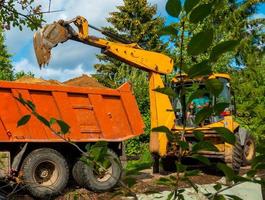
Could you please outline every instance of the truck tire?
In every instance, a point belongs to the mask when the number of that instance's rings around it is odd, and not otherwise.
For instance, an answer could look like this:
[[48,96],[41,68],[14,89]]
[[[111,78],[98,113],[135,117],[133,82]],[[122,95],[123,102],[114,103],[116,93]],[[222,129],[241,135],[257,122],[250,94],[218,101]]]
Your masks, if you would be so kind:
[[248,134],[246,139],[245,142],[244,146],[243,161],[243,165],[245,166],[250,165],[253,159],[255,158],[256,154],[256,149],[255,142],[253,138],[253,137]]
[[69,177],[69,170],[68,165],[64,157],[57,151],[53,149],[47,148],[41,148],[33,151],[25,158],[22,164],[22,173],[24,183],[28,191],[35,197],[39,199],[43,199],[43,198],[47,199],[52,196],[58,195],[65,187],[68,181]]
[[[107,191],[114,187],[119,181],[121,177],[122,171],[121,165],[120,161],[118,157],[112,150],[108,150],[110,165],[108,169],[108,173],[107,174],[105,173],[100,176],[95,173],[92,166],[89,166],[85,164],[85,163],[81,161],[77,161],[77,162],[74,167],[73,172],[73,176],[78,184],[80,184],[80,186],[83,186],[88,189],[98,192]],[[78,173],[76,173],[78,169],[79,170]]]
[[[86,169],[83,162],[79,160],[77,161],[76,161],[73,167],[72,171],[72,175],[75,181],[79,186],[84,187],[85,185],[85,179],[83,173],[84,173],[83,170],[87,170]],[[86,171],[85,173],[87,173]]]
[[244,151],[240,141],[240,138],[238,133],[235,133],[236,141],[233,147],[232,152],[232,161],[231,166],[235,173],[239,173],[241,165],[242,165],[243,161],[243,151]]

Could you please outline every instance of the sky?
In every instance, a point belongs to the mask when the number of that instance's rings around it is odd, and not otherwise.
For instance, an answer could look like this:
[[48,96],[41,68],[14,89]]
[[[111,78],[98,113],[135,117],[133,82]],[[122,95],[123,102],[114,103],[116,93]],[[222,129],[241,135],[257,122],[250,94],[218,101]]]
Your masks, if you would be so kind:
[[[96,57],[96,54],[100,53],[100,49],[90,46],[85,45],[72,41],[68,41],[62,44],[59,44],[56,48],[52,49],[52,56],[49,65],[40,70],[35,57],[33,46],[33,38],[34,32],[25,27],[24,26],[23,31],[19,31],[18,29],[14,28],[6,32],[6,43],[9,53],[12,54],[12,61],[15,71],[19,71],[32,72],[36,77],[40,77],[46,79],[53,79],[63,81],[85,74],[90,74],[95,72],[93,65],[99,62]],[[52,1],[51,10],[64,10],[61,12],[46,14],[44,17],[47,23],[51,23],[60,19],[71,19],[79,15],[83,16],[87,19],[89,23],[97,27],[101,27],[109,25],[106,20],[110,12],[116,11],[116,6],[122,5],[123,0],[78,0],[80,1],[72,0],[55,0],[57,1]],[[147,0],[152,4],[156,4],[158,9],[158,15],[166,18],[169,23],[172,19],[166,14],[165,9],[166,0]],[[258,18],[262,17],[265,18],[265,4],[261,4],[259,7],[258,13],[252,18]],[[47,0],[39,0],[40,4],[43,5],[43,11],[48,10]],[[99,36],[96,32],[90,30],[90,33]]]

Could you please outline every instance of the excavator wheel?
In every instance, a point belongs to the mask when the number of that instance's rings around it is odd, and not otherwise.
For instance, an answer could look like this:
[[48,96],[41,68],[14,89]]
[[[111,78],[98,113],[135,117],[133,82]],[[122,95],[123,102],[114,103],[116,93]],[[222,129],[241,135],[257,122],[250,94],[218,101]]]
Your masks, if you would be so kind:
[[105,170],[102,169],[94,170],[93,166],[89,166],[85,164],[85,163],[81,161],[77,161],[73,168],[73,169],[72,173],[75,180],[79,185],[91,190],[98,192],[106,191],[109,190],[115,186],[119,181],[121,177],[122,171],[121,163],[120,162],[118,157],[113,151],[109,149],[108,152],[108,158],[107,158],[110,164],[109,164],[107,169]]
[[249,165],[250,165],[252,161],[255,157],[256,153],[256,147],[254,139],[251,135],[248,134],[246,139],[245,142],[244,147],[243,160],[243,164],[244,166]]
[[236,141],[233,147],[232,152],[232,160],[231,165],[230,163],[232,169],[233,169],[235,173],[239,173],[241,165],[242,165],[243,161],[243,156],[244,150],[241,144],[239,134],[237,133],[235,133]]

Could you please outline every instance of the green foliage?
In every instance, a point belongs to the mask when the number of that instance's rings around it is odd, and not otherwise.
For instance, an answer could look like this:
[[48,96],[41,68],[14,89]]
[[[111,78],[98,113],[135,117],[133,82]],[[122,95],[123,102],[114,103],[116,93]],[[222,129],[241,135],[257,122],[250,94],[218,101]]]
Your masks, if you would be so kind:
[[17,0],[10,0],[6,1],[1,1],[0,4],[0,22],[2,22],[0,29],[1,28],[6,29],[10,29],[11,25],[13,27],[18,27],[22,31],[24,24],[32,30],[36,29],[42,25],[40,24],[44,21],[43,19],[43,15],[41,12],[41,5],[34,5],[34,0],[25,0],[21,1]]
[[265,55],[260,55],[259,53],[251,51],[248,57],[247,65],[245,68],[237,70],[233,70],[232,73],[233,80],[232,84],[235,94],[236,105],[237,111],[237,118],[242,125],[249,130],[252,135],[256,137],[257,141],[261,141],[261,145],[264,140],[265,126],[264,122],[265,120],[265,76]]
[[12,80],[13,78],[13,68],[11,64],[11,55],[8,53],[6,45],[3,43],[5,42],[3,30],[0,27],[0,80]]
[[126,167],[125,166],[125,171],[127,175],[135,174],[139,173],[140,170],[146,169],[151,167],[153,163],[153,160],[147,144],[141,146],[142,150],[141,155],[139,160],[134,160],[128,161]]
[[204,30],[194,35],[193,36],[188,44],[188,46],[187,51],[188,55],[191,55],[195,56],[204,52],[212,45],[213,35],[213,30],[211,29],[207,29],[209,30]]

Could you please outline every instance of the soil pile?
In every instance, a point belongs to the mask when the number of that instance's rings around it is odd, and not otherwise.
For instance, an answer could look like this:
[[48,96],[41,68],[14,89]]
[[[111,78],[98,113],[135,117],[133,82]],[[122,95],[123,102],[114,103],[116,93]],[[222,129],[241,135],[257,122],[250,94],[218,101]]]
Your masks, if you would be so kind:
[[64,82],[62,83],[64,84],[72,86],[89,87],[95,87],[102,88],[106,88],[106,87],[99,83],[97,80],[90,76],[86,75],[82,75],[82,76],[74,78]]
[[45,80],[40,78],[36,78],[29,76],[24,76],[19,79],[18,79],[14,82],[29,83],[46,85],[67,85],[71,86],[88,87],[93,87],[102,88],[106,88],[106,87],[99,83],[97,80],[90,76],[86,75],[82,75],[82,76],[71,79],[62,83],[58,81],[54,80]]
[[62,85],[59,81],[53,80],[45,80],[40,78],[36,78],[29,76],[24,76],[20,78],[15,81],[15,82],[28,83],[38,84],[47,85]]

